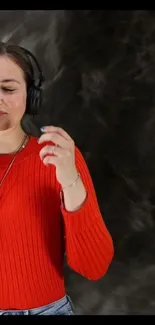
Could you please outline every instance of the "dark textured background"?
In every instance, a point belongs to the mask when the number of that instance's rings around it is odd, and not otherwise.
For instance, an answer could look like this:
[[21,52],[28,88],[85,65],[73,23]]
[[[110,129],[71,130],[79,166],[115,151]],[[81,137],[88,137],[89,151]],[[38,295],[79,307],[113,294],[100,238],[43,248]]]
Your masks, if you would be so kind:
[[155,192],[155,11],[139,10],[77,10],[65,11],[61,10],[39,11],[6,11],[0,10],[0,37],[2,41],[10,40],[28,48],[36,55],[40,62],[46,79],[44,97],[44,112],[49,114],[51,123],[62,126],[69,132],[84,155],[90,169],[96,190],[101,210],[108,228],[112,235],[115,247],[115,257],[106,276],[98,282],[91,282],[74,273],[65,266],[66,282],[67,289],[72,298],[75,305],[77,314],[155,314],[155,200],[154,196]]

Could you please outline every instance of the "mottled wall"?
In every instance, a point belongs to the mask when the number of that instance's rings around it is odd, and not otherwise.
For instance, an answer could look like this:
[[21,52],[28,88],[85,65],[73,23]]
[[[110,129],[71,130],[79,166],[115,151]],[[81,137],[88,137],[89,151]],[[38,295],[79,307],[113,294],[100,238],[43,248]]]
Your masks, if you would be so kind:
[[[73,299],[77,314],[155,314],[155,200],[154,196],[155,192],[155,11],[137,10],[127,11],[115,10],[41,11],[4,11],[0,10],[0,40],[10,40],[28,48],[36,55],[41,63],[46,79],[44,97],[44,112],[48,113],[53,124],[62,126],[71,134],[84,155],[91,171],[101,209],[106,223],[114,239],[115,251],[115,257],[106,276],[98,282],[91,282],[74,273],[65,266],[66,274],[66,285],[69,293]],[[56,82],[52,82],[57,73]]]

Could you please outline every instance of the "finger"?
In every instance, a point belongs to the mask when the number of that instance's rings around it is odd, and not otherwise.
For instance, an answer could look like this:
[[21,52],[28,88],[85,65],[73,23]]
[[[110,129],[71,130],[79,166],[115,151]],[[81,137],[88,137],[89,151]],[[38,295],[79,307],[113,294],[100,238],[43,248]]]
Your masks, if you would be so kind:
[[48,132],[46,133],[51,132],[55,132],[59,134],[67,140],[69,140],[73,141],[73,140],[67,132],[63,129],[59,127],[51,126],[45,126],[41,128],[42,133],[43,132]]
[[49,155],[47,156],[42,160],[43,164],[47,166],[52,165],[56,166],[57,162],[57,158],[58,159],[56,156],[51,156]]
[[62,137],[62,136],[57,133],[46,133],[42,135],[41,136],[38,141],[39,144],[46,142],[51,141],[57,145],[58,145],[63,148],[68,148],[69,144],[67,140]]
[[71,151],[68,149],[66,149],[54,146],[47,145],[41,149],[39,154],[42,161],[46,155],[54,155],[60,157],[69,157],[71,155]]

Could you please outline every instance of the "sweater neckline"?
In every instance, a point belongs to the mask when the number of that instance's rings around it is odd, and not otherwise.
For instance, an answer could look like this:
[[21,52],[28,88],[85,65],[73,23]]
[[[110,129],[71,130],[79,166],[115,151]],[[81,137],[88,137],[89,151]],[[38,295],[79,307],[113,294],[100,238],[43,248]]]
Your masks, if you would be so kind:
[[[28,141],[26,146],[18,153],[14,162],[14,164],[16,164],[24,159],[28,156],[33,152],[38,150],[35,149],[38,149],[37,143],[37,139],[34,137],[30,136],[29,140]],[[0,166],[3,166],[8,165],[16,154],[1,154],[0,157]]]

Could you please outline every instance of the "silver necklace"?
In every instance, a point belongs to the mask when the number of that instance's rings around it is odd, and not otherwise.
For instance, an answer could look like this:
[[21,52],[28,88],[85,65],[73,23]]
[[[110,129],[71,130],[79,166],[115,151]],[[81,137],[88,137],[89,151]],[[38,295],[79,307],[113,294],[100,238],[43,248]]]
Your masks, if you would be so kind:
[[15,154],[15,155],[9,164],[5,172],[4,171],[4,175],[3,175],[1,180],[0,181],[0,189],[2,185],[3,184],[5,179],[9,172],[18,154],[22,149],[24,149],[27,143],[27,141],[29,137],[28,135],[25,135],[23,140],[22,141],[22,142]]

